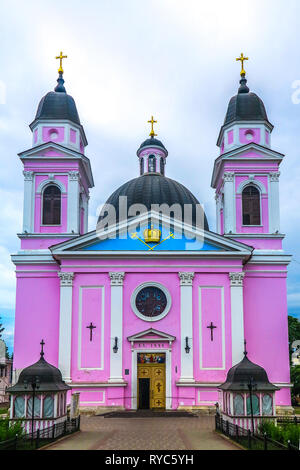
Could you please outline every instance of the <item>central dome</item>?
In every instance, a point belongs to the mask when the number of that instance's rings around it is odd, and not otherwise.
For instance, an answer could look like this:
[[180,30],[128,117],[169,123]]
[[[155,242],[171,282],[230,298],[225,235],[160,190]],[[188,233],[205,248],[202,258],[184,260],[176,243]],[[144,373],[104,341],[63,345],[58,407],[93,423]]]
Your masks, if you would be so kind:
[[[143,204],[150,212],[152,204],[166,204],[170,207],[174,204],[179,204],[182,209],[182,219],[184,216],[184,205],[188,204],[193,206],[192,211],[192,222],[195,227],[196,223],[196,205],[200,205],[202,212],[203,210],[195,196],[184,186],[176,181],[166,177],[159,173],[146,173],[125,183],[112,194],[105,203],[113,205],[116,211],[116,221],[119,222],[119,200],[120,196],[127,196],[127,209],[134,204]],[[204,230],[209,230],[207,219],[205,214],[203,214]],[[103,220],[104,214],[101,214],[98,221]]]

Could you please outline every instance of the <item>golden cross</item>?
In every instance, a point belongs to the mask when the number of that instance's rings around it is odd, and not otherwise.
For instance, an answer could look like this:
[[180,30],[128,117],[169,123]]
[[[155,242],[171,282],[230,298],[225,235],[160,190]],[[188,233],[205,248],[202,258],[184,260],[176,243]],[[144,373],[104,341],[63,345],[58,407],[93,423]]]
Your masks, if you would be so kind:
[[64,73],[64,71],[62,65],[62,60],[68,57],[65,55],[63,55],[63,51],[62,53],[61,51],[59,56],[55,56],[57,57],[55,58],[60,60],[60,66],[58,70],[59,73]]
[[156,119],[155,121],[153,115],[151,118],[152,119],[147,122],[151,124],[151,131],[149,135],[149,136],[154,137],[158,135],[156,134],[155,134],[153,126],[155,122],[156,123],[157,123]]
[[243,53],[241,53],[241,57],[237,58],[236,57],[236,61],[241,61],[241,73],[239,74],[243,75],[247,74],[246,73],[244,69],[244,61],[249,60],[249,58],[248,57],[244,57]]

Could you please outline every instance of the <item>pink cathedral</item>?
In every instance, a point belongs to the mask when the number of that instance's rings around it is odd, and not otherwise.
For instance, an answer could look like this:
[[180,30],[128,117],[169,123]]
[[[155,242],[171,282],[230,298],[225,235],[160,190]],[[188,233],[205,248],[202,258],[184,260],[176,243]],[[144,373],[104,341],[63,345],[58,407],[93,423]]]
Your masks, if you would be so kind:
[[[218,399],[218,388],[225,380],[229,369],[242,360],[246,339],[249,359],[266,369],[270,381],[277,387],[273,407],[282,412],[291,412],[287,316],[287,266],[292,258],[283,251],[279,209],[279,167],[284,156],[271,148],[272,129],[262,99],[248,89],[245,73],[242,73],[238,93],[232,97],[217,142],[220,152],[214,163],[211,184],[215,190],[216,210],[216,233],[209,230],[208,221],[196,197],[184,186],[166,176],[167,150],[153,131],[137,151],[139,176],[124,184],[109,197],[95,230],[88,232],[89,189],[94,186],[91,165],[86,153],[87,139],[73,99],[66,91],[61,70],[56,88],[41,98],[34,121],[29,125],[33,135],[31,148],[19,154],[24,170],[23,232],[17,235],[21,241],[20,250],[12,256],[17,278],[14,356],[15,382],[23,368],[37,361],[42,337],[45,342],[45,359],[61,370],[64,379],[71,388],[69,395],[79,392],[81,408],[158,409],[213,409]],[[172,210],[161,210],[161,204]]]

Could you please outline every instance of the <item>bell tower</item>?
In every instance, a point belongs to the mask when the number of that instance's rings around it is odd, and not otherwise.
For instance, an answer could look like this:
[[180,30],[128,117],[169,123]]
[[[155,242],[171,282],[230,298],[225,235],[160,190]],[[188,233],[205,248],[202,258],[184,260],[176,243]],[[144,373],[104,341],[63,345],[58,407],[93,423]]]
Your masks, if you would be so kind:
[[46,94],[40,101],[34,121],[29,125],[33,135],[32,148],[20,153],[19,156],[24,166],[24,187],[23,232],[19,234],[22,249],[41,249],[87,232],[88,228],[88,213],[89,191],[93,186],[93,177],[89,159],[85,155],[85,149],[87,142],[83,126],[81,124],[74,99],[67,94],[64,84],[62,61],[66,57],[62,53],[56,58],[60,60],[59,75],[55,89]]
[[284,156],[271,148],[271,135],[274,127],[269,121],[263,101],[254,93],[250,91],[247,85],[246,73],[244,69],[244,61],[249,59],[242,54],[236,60],[241,61],[242,66],[240,84],[237,95],[233,96],[229,103],[224,123],[220,131],[217,144],[220,149],[220,156],[215,160],[212,179],[212,186],[215,190],[217,229],[217,233],[238,239],[256,248],[266,248],[281,249],[281,242],[284,237],[280,233],[279,190],[279,166]]

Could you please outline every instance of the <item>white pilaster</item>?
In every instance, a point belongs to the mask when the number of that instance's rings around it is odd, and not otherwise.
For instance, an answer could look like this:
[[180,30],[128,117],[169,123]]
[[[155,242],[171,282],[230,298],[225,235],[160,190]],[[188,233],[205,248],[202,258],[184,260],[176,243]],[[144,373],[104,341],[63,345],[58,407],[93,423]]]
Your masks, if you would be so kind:
[[235,233],[235,202],[234,179],[234,173],[230,172],[225,172],[224,175],[224,233],[226,234],[231,233]]
[[58,273],[60,280],[60,311],[59,334],[59,368],[62,373],[63,379],[67,382],[71,382],[71,344],[72,336],[71,338],[72,315],[72,292],[74,273],[66,272],[62,273]]
[[[110,272],[109,274],[111,282],[111,331],[110,354],[110,375],[109,382],[124,382],[122,371],[122,356],[123,334],[123,285],[125,274],[124,272]],[[115,338],[118,338],[118,351],[115,353],[113,349],[115,342]]]
[[279,180],[280,172],[272,172],[269,176],[269,233],[273,234],[280,231],[280,218],[279,197]]
[[216,231],[219,235],[221,232],[221,222],[220,218],[221,218],[220,214],[221,206],[221,196],[220,194],[216,194],[215,196],[216,206]]
[[79,233],[80,213],[79,202],[80,186],[79,182],[80,176],[78,171],[70,171],[68,179],[68,204],[67,229],[68,233]]
[[34,229],[34,210],[33,212],[34,206],[34,175],[33,171],[23,171],[24,179],[24,194],[23,217],[23,232],[33,233]]
[[[180,309],[181,329],[181,375],[179,381],[181,383],[195,383],[193,371],[193,310],[192,306],[193,302],[193,284],[194,272],[180,272],[178,273],[180,280],[180,297],[181,305]],[[186,343],[186,336],[188,339],[188,344],[190,348],[189,354],[185,351]]]
[[246,273],[238,272],[229,273],[230,280],[231,300],[231,321],[232,343],[232,364],[234,365],[241,361],[243,357],[244,345],[244,324],[243,301],[243,280]]

